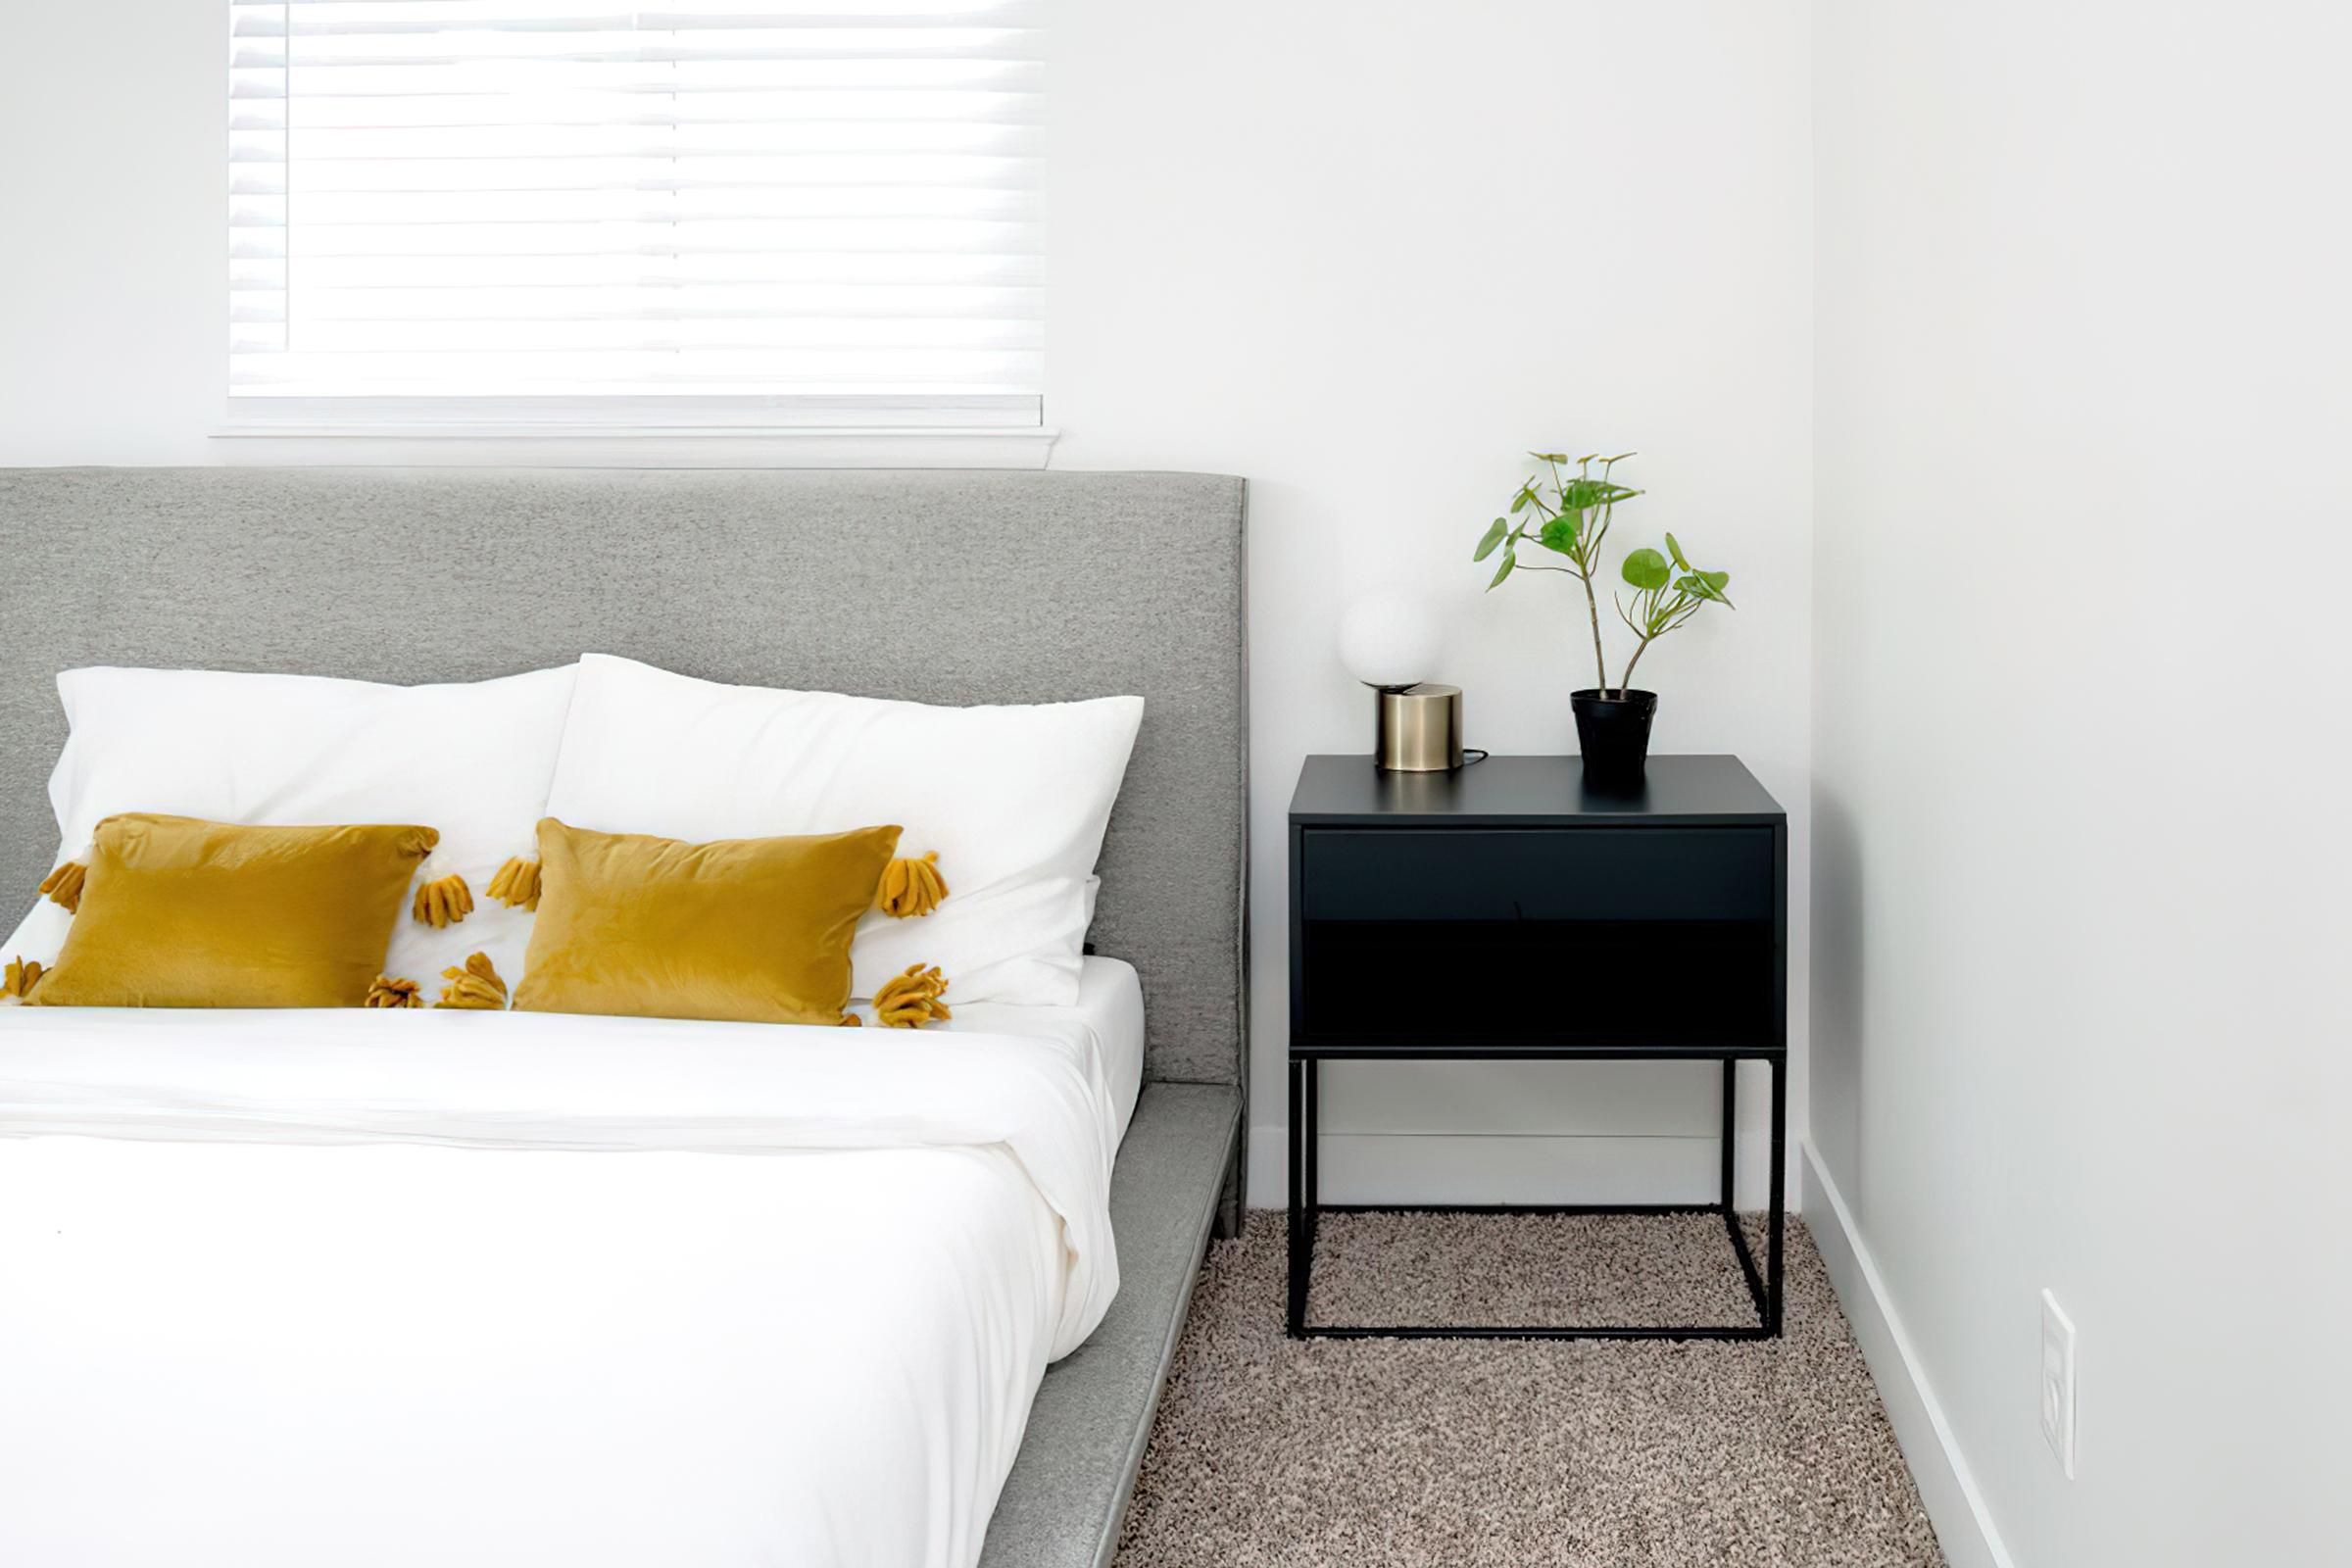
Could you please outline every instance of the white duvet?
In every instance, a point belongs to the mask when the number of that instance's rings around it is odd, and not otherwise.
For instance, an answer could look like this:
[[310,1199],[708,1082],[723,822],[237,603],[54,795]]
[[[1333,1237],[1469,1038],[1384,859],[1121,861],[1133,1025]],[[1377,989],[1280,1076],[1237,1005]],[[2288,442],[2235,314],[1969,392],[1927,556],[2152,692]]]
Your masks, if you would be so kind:
[[1117,1287],[1106,1197],[1119,1121],[1093,1038],[1083,1027],[1033,1035],[828,1029],[460,1012],[133,1012],[0,1008],[0,1564],[381,1564],[958,1565],[972,1563],[1045,1367],[1092,1332]]

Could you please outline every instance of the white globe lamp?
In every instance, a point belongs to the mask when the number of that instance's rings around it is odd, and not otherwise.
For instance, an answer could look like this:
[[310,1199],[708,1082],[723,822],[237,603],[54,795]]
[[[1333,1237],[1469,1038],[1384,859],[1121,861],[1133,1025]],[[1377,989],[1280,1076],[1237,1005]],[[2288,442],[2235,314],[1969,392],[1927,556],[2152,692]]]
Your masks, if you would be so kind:
[[1339,646],[1342,662],[1354,679],[1380,690],[1400,690],[1420,683],[1435,673],[1442,643],[1442,625],[1430,601],[1408,593],[1383,592],[1356,599],[1345,612],[1340,625]]

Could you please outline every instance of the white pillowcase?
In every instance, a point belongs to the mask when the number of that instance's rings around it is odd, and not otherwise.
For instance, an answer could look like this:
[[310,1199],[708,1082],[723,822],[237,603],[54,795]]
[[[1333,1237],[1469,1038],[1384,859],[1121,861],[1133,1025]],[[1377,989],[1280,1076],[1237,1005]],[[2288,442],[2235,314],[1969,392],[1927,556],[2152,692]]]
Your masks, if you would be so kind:
[[1142,698],[1125,696],[1053,705],[956,708],[705,682],[611,656],[584,657],[547,811],[566,823],[599,831],[647,833],[696,842],[830,832],[886,823],[902,824],[901,856],[936,851],[950,895],[931,915],[900,919],[869,911],[853,946],[855,995],[869,999],[884,980],[915,963],[938,963],[951,982],[947,1001],[1074,1005],[1092,900],[1088,886],[1144,710]]
[[[434,826],[441,839],[416,880],[463,874],[476,906],[465,921],[437,930],[415,920],[403,904],[384,971],[422,982],[428,1003],[438,991],[441,971],[484,951],[511,986],[518,979],[533,916],[490,901],[486,888],[507,858],[536,858],[535,824],[543,814],[577,667],[565,666],[474,683],[405,687],[311,676],[101,667],[66,671],[57,686],[72,729],[49,785],[62,839],[57,860],[87,859],[96,823],[122,811],[161,812],[255,825],[400,822]],[[44,898],[0,954],[53,962],[72,917]]]

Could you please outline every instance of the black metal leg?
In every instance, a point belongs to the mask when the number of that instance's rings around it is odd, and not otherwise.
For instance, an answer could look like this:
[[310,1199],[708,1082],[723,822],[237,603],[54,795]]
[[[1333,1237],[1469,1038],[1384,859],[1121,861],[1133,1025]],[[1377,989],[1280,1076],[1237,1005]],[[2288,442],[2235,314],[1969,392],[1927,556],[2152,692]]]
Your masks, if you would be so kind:
[[1782,1331],[1785,1200],[1786,1066],[1777,1058],[1763,1058],[1772,1074],[1772,1155],[1766,1257],[1760,1270],[1736,1207],[1739,1058],[1725,1058],[1722,1073],[1718,1201],[1712,1203],[1616,1204],[1340,1204],[1334,1212],[1377,1211],[1586,1214],[1678,1214],[1718,1216],[1724,1225],[1757,1318],[1753,1324],[1690,1326],[1456,1327],[1406,1325],[1377,1327],[1305,1325],[1315,1233],[1322,1208],[1319,1191],[1319,1058],[1293,1059],[1290,1080],[1290,1226],[1287,1329],[1292,1338],[1716,1340],[1750,1341],[1779,1337]]
[[1306,1175],[1306,1141],[1304,1128],[1306,1070],[1305,1063],[1295,1059],[1291,1064],[1288,1111],[1289,1150],[1288,1154],[1289,1200],[1287,1330],[1291,1338],[1302,1337],[1309,1271],[1311,1267],[1311,1244],[1307,1233],[1303,1200]]
[[1320,1058],[1309,1058],[1305,1064],[1304,1091],[1304,1113],[1301,1153],[1304,1177],[1304,1235],[1300,1296],[1301,1326],[1311,1278],[1315,1248],[1318,1240],[1321,1208],[1319,1181],[1320,1120]]
[[1311,1243],[1319,1215],[1320,1059],[1310,1058],[1306,1064],[1306,1096],[1304,1132],[1305,1187],[1305,1205]]
[[1771,1334],[1772,1297],[1764,1273],[1758,1269],[1736,1205],[1736,1152],[1737,1147],[1738,1060],[1725,1060],[1721,1148],[1723,1203],[1720,1212],[1759,1324],[1749,1337],[1767,1337]]
[[1722,1065],[1720,1157],[1720,1200],[1723,1210],[1728,1215],[1735,1212],[1737,1072],[1737,1059],[1726,1059]]
[[1775,1060],[1767,1063],[1772,1075],[1771,1125],[1771,1161],[1769,1181],[1765,1327],[1769,1336],[1778,1337],[1782,1330],[1783,1308],[1785,1201],[1786,1175],[1787,1061]]

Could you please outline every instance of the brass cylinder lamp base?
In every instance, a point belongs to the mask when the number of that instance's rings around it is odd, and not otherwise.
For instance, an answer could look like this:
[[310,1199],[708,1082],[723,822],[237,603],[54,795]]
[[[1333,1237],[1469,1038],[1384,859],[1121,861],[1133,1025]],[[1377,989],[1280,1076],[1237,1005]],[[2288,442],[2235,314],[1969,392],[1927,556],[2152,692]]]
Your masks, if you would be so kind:
[[1376,687],[1377,729],[1374,760],[1382,770],[1416,772],[1444,771],[1459,768],[1463,761],[1462,692],[1456,685],[1422,683],[1403,688]]

